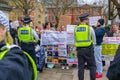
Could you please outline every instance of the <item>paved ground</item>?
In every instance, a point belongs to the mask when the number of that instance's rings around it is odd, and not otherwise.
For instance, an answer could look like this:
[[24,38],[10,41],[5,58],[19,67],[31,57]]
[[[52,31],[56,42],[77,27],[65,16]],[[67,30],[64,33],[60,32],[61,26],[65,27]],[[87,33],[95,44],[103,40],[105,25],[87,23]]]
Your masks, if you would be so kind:
[[[66,70],[61,70],[61,69],[60,65],[57,65],[56,68],[51,69],[47,68],[43,70],[43,72],[39,74],[39,80],[78,80],[77,72],[77,68],[71,68],[68,70],[64,69]],[[104,67],[103,74],[103,78],[99,79],[95,79],[98,80],[109,80],[106,78],[106,74],[108,67],[108,65]],[[83,80],[90,80],[89,75],[89,70],[85,70],[85,77],[84,75],[85,79]]]

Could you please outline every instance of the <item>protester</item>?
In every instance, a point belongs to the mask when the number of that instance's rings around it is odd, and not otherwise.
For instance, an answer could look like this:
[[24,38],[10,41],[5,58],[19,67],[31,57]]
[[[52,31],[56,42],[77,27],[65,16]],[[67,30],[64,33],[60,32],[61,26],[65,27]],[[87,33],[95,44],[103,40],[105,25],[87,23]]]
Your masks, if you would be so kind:
[[[42,31],[55,31],[55,28],[54,30],[53,26],[51,22],[46,22],[44,26],[44,30]],[[46,63],[45,66],[47,68],[55,68],[55,64],[53,63]]]
[[9,23],[7,20],[6,16],[5,15],[1,10],[0,12],[0,33],[1,31],[0,36],[0,80],[37,80],[37,71],[34,61],[31,59],[30,58],[28,54],[29,53],[25,53],[16,45],[9,45],[13,43],[12,42],[11,39],[9,42],[8,39],[6,40],[4,39],[9,38],[10,39],[8,35]]
[[32,21],[29,23],[29,24],[31,28],[35,29],[35,27]]
[[109,32],[105,34],[105,37],[120,37],[120,36],[119,23],[116,22],[112,24]]
[[102,58],[101,52],[102,50],[102,46],[101,45],[103,41],[103,38],[105,34],[105,29],[103,25],[104,25],[104,19],[99,19],[96,26],[95,27],[96,43],[96,44],[94,48],[94,52],[96,64],[96,78],[102,78],[102,72],[103,74],[102,70],[103,72]]
[[22,49],[30,54],[30,55],[34,60],[35,62],[36,60],[35,48],[35,44],[38,42],[39,38],[35,30],[31,28],[29,24],[32,20],[31,21],[30,17],[26,17],[22,20],[21,20],[24,24],[24,25],[18,28],[18,38],[20,42],[20,45]]
[[[120,80],[120,53],[119,55],[120,51],[120,44],[119,46],[114,57],[113,61],[110,61],[110,65],[107,72],[107,78],[110,80]],[[116,37],[120,37],[119,23],[113,23],[112,26],[112,32],[111,36]]]
[[10,20],[9,23],[10,29],[10,33],[13,39],[13,43],[16,44],[17,44],[17,39],[16,41],[17,37],[17,27],[13,26],[15,27],[11,26],[12,20]]
[[[69,69],[69,65],[67,63],[67,59],[63,59],[65,60],[61,60],[61,65],[62,65],[61,69],[66,69],[64,68]],[[58,27],[57,30],[61,32],[62,31],[66,31],[66,30],[65,26],[62,25]]]
[[96,65],[94,55],[94,50],[93,46],[96,44],[96,40],[95,33],[92,27],[89,27],[89,21],[88,16],[90,15],[86,14],[84,14],[80,16],[80,21],[81,21],[80,25],[76,26],[74,30],[75,40],[75,45],[77,49],[78,65],[78,80],[84,80],[84,66],[86,61],[87,63],[87,64],[90,70],[90,80],[96,80],[96,75],[95,77],[96,71]]
[[48,30],[55,31],[55,29],[52,24],[51,22],[46,22],[44,26],[44,30]]
[[43,26],[37,26],[36,25],[35,30],[37,33],[39,37],[40,39],[41,37],[41,33],[43,30]]

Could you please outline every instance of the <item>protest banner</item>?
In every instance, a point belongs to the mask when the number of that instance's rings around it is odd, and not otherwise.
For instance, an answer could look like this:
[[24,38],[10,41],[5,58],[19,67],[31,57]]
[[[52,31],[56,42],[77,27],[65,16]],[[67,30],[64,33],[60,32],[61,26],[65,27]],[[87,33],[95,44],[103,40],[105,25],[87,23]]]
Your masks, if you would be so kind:
[[62,31],[63,32],[55,31],[43,31],[41,35],[41,45],[55,45],[62,44],[66,44],[66,32]]
[[120,41],[120,37],[105,37],[103,38],[102,51],[102,55],[107,56],[114,56],[116,53],[116,49],[117,51]]
[[42,31],[41,38],[41,45],[46,47],[46,62],[49,63],[60,63],[61,59],[66,59],[67,54],[66,41],[66,32],[62,31],[63,32],[57,31],[44,31],[43,33]]

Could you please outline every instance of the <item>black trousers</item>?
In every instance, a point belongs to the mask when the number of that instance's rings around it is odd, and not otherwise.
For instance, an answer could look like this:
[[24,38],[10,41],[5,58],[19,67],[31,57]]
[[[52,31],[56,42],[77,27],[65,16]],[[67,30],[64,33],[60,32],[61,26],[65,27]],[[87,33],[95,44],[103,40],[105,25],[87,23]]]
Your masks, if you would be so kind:
[[22,41],[20,45],[22,50],[27,52],[33,59],[36,63],[36,56],[35,51],[35,47],[34,43],[24,43]]
[[68,60],[62,60],[62,61],[61,65],[64,66],[68,66],[67,61]]
[[84,80],[84,70],[85,62],[87,62],[88,67],[90,70],[90,80],[96,80],[96,65],[94,55],[94,50],[93,46],[88,47],[82,48],[77,48],[78,64],[78,76],[79,80]]

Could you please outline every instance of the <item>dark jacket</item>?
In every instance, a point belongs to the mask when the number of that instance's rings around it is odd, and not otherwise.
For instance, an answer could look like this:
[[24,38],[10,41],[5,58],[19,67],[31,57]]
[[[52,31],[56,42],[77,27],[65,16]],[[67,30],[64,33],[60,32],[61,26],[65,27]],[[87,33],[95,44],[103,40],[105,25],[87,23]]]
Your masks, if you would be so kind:
[[[0,62],[0,80],[32,80],[33,77],[31,64],[29,62],[27,58],[23,53],[24,52],[17,47],[15,47],[11,49],[10,50],[4,57]],[[0,43],[0,49],[4,46],[6,45],[4,43]]]
[[107,78],[110,80],[120,80],[120,46],[119,46],[113,61],[111,63],[108,69],[107,74]]
[[96,29],[95,30],[96,40],[96,44],[99,45],[101,45],[102,41],[103,43],[103,38],[105,34],[105,28],[104,27],[100,27]]

